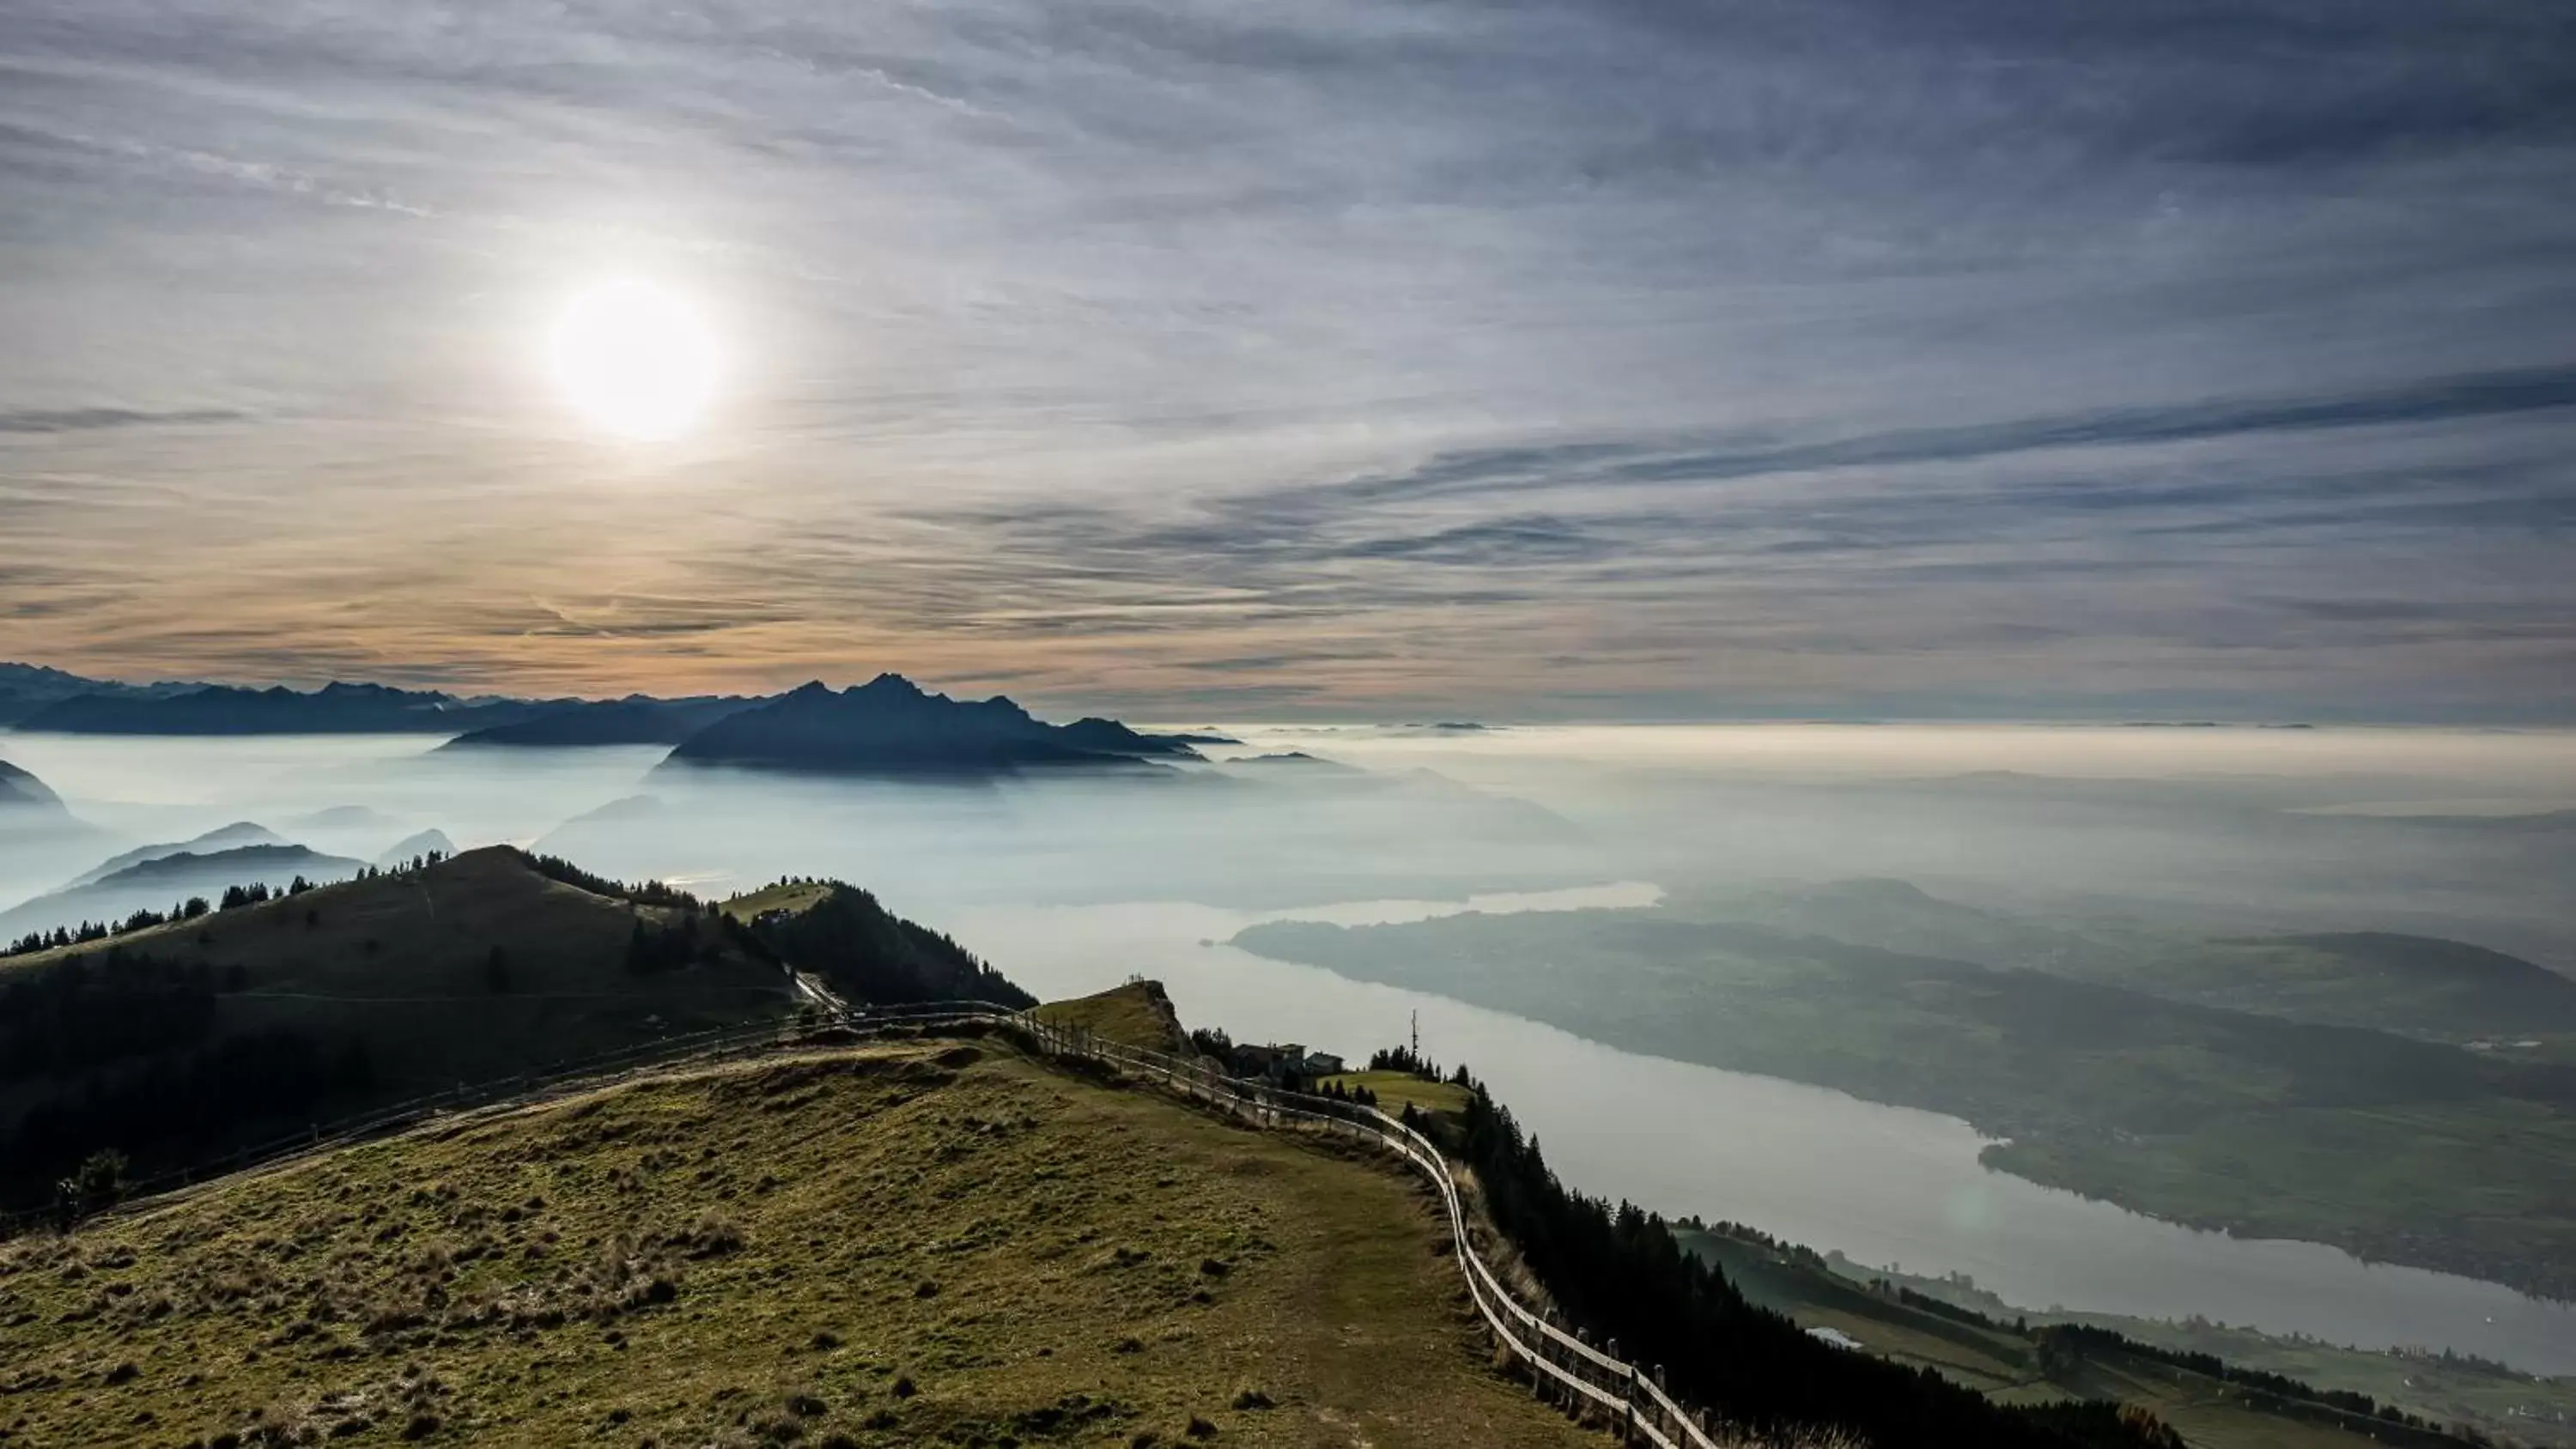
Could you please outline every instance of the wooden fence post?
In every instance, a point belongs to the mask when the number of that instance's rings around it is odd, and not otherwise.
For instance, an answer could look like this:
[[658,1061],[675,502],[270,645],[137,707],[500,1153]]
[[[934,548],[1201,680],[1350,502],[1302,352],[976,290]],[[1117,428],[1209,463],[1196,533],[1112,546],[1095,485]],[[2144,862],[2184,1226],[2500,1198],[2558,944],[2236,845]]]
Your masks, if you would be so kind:
[[[1617,1413],[1617,1432],[1623,1445],[1633,1443],[1633,1386],[1626,1371],[1622,1370],[1613,1372],[1614,1383],[1603,1387],[1615,1387],[1619,1390],[1620,1407]],[[1613,1337],[1602,1340],[1601,1350],[1615,1361],[1619,1358],[1619,1342]]]
[[[1588,1382],[1592,1379],[1590,1360],[1586,1355],[1569,1355],[1565,1365],[1578,1376]],[[1579,1416],[1586,1404],[1588,1397],[1577,1392],[1569,1392],[1566,1407]],[[1594,1346],[1589,1329],[1579,1327],[1574,1331],[1577,1342],[1586,1347]]]

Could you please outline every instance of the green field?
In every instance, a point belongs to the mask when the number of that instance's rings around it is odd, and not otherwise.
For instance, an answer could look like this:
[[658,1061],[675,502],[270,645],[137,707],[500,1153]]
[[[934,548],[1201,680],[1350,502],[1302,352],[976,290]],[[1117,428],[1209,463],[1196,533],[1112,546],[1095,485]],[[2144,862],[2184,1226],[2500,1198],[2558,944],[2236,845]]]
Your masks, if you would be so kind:
[[1374,1094],[1382,1110],[1395,1114],[1401,1106],[1410,1105],[1420,1111],[1438,1113],[1457,1113],[1464,1109],[1467,1099],[1467,1089],[1453,1083],[1428,1081],[1407,1072],[1393,1071],[1363,1071],[1342,1074],[1321,1079],[1317,1087],[1338,1086],[1347,1090],[1364,1087]]
[[718,908],[735,919],[748,922],[771,912],[801,913],[809,910],[830,896],[833,888],[830,884],[811,881],[781,882],[722,901]]
[[1103,1040],[1169,1055],[1187,1055],[1192,1048],[1165,990],[1158,983],[1134,981],[1090,996],[1045,1004],[1035,1009],[1038,1017],[1052,1025],[1091,1032]]
[[667,1078],[467,1121],[217,1184],[176,1202],[0,1249],[0,1417],[12,1443],[68,1446],[310,1443],[987,1445],[1570,1446],[1600,1443],[1495,1374],[1468,1314],[1435,1199],[1393,1166],[1227,1125],[1149,1093],[1089,1084],[990,1040],[838,1052]]
[[2014,1328],[2012,1312],[2000,1309],[1998,1324],[1978,1324],[1903,1301],[1896,1295],[1830,1271],[1812,1255],[1713,1230],[1687,1234],[1686,1247],[1720,1265],[1750,1300],[1788,1315],[1802,1327],[1832,1329],[1859,1343],[1863,1352],[1933,1371],[2008,1403],[2091,1397],[2141,1405],[2172,1425],[2197,1449],[2359,1449],[2368,1443],[2437,1446],[2453,1441],[2205,1376],[2140,1354],[2100,1351],[2078,1355],[2048,1351],[2031,1335]]
[[2096,1325],[2159,1347],[2216,1355],[2234,1366],[2284,1375],[2307,1383],[2357,1391],[2437,1424],[2461,1425],[2497,1439],[2568,1449],[2576,1444],[2576,1377],[2543,1378],[2474,1359],[2412,1351],[2369,1351],[2197,1321],[2171,1322],[2101,1314],[2026,1312],[1958,1278],[1928,1278],[1869,1269],[1828,1254],[1826,1262],[1837,1277],[1859,1281],[1885,1280],[2003,1321],[2070,1322]]

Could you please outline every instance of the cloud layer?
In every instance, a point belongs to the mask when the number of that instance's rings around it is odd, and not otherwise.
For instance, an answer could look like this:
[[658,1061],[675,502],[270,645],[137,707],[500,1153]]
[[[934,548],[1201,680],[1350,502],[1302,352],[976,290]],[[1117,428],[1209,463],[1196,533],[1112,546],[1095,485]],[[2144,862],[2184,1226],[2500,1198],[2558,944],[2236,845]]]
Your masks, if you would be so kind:
[[[2361,718],[2576,720],[2576,16],[2550,3],[1810,3],[1053,3],[391,6],[32,0],[0,20],[0,336],[0,485],[0,654],[117,673],[306,680],[335,674],[523,689],[735,688],[879,669],[1129,712],[1568,715],[2217,713]],[[728,344],[726,396],[699,436],[645,451],[582,435],[539,366],[551,315],[585,283],[639,271],[701,299]]]

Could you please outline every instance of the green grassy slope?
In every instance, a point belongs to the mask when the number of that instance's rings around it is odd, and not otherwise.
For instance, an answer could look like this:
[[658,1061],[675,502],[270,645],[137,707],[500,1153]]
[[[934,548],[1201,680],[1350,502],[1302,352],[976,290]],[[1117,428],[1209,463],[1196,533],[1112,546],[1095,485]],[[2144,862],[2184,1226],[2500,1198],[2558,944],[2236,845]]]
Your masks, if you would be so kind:
[[1159,982],[1135,981],[1086,997],[1044,1004],[1037,1009],[1038,1017],[1059,1026],[1089,1030],[1105,1040],[1171,1055],[1188,1055],[1192,1048],[1169,998]]
[[2218,1379],[2141,1354],[2103,1347],[2079,1353],[2044,1346],[2045,1335],[2019,1330],[2009,1321],[1979,1324],[1840,1276],[1805,1254],[1719,1231],[1686,1233],[1686,1246],[1721,1266],[1748,1299],[1791,1317],[1802,1327],[1832,1329],[1859,1343],[1863,1352],[1933,1371],[2008,1403],[2070,1398],[2105,1398],[2148,1408],[2200,1449],[2358,1449],[2367,1444],[2407,1444],[2429,1449],[2455,1442],[2444,1435],[2375,1421],[2365,1416]]
[[773,911],[799,915],[824,901],[836,887],[819,881],[784,881],[729,898],[718,906],[727,915],[747,923]]
[[1315,1083],[1319,1091],[1333,1085],[1348,1090],[1365,1089],[1372,1093],[1381,1109],[1391,1114],[1407,1104],[1423,1112],[1455,1114],[1463,1110],[1468,1094],[1465,1088],[1454,1083],[1429,1081],[1408,1072],[1382,1070],[1352,1072],[1324,1078]]
[[660,1079],[329,1154],[74,1233],[0,1246],[0,1421],[17,1442],[55,1446],[295,1443],[571,1445],[1178,1445],[1573,1446],[1600,1443],[1489,1371],[1432,1199],[1380,1158],[1351,1159],[1200,1116],[1155,1095],[1091,1085],[992,1042],[866,1049]]
[[2474,1358],[2409,1350],[2373,1351],[2339,1346],[2304,1337],[2270,1335],[2198,1320],[2171,1322],[2092,1313],[2026,1312],[1960,1278],[1931,1278],[1864,1269],[1828,1255],[1827,1264],[1841,1279],[1886,1281],[2007,1323],[2019,1318],[2032,1324],[2070,1322],[2105,1328],[2162,1349],[2212,1355],[2237,1368],[2277,1374],[2311,1384],[2357,1392],[2436,1424],[2461,1425],[2494,1438],[2560,1449],[2576,1446],[2576,1377],[2540,1377]]

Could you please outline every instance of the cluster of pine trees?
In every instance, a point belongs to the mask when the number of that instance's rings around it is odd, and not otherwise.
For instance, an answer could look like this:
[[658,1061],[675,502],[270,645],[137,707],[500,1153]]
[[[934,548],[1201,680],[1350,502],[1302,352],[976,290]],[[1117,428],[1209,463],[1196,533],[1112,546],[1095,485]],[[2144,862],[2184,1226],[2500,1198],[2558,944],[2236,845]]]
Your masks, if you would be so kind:
[[561,857],[543,854],[531,854],[525,857],[531,867],[547,878],[594,894],[627,901],[633,904],[683,909],[694,912],[705,909],[706,903],[694,894],[656,880],[632,885],[592,873]]
[[714,952],[716,948],[713,939],[702,939],[697,929],[695,915],[691,914],[675,924],[666,926],[651,924],[640,916],[635,920],[626,950],[626,968],[637,975],[651,975],[685,966]]
[[[176,903],[166,912],[143,908],[116,923],[84,921],[73,927],[58,926],[50,932],[35,931],[9,942],[0,956],[18,956],[105,940],[111,937],[179,921],[194,920],[213,912],[227,911],[303,894],[317,888],[315,883],[298,874],[283,888],[272,888],[264,882],[228,886],[215,902],[196,895]],[[437,862],[436,853],[415,863],[415,869]],[[371,866],[358,877],[363,880],[383,873]]]
[[1332,1100],[1347,1102],[1364,1107],[1375,1108],[1380,1104],[1376,1094],[1363,1084],[1347,1087],[1336,1081],[1325,1083],[1316,1090],[1317,1094]]
[[743,930],[758,943],[764,956],[815,971],[850,1000],[886,1004],[979,1000],[1014,1008],[1034,1007],[1036,999],[946,935],[892,915],[868,891],[833,881],[829,893],[802,911],[759,919]]
[[1427,1082],[1446,1082],[1464,1087],[1471,1086],[1473,1080],[1463,1062],[1446,1074],[1433,1062],[1410,1047],[1399,1045],[1374,1052],[1369,1060],[1368,1070],[1401,1072]]

